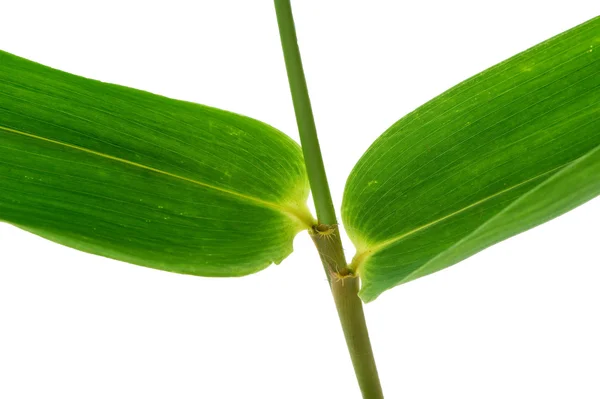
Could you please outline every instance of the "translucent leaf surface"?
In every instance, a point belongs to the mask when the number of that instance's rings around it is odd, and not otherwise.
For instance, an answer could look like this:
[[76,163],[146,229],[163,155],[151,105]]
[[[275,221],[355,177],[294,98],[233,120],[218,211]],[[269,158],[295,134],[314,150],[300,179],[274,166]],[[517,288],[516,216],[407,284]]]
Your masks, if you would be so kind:
[[344,224],[358,251],[352,265],[363,279],[361,297],[368,302],[389,288],[445,268],[495,243],[553,218],[597,196],[600,191],[600,18],[596,18],[532,48],[463,82],[404,117],[386,131],[367,151],[353,170],[346,185],[342,213]]
[[145,92],[82,78],[46,67],[0,51],[0,219],[51,240],[84,251],[145,266],[182,273],[210,276],[237,276],[255,272],[283,259],[292,251],[292,240],[296,233],[310,224],[312,219],[305,205],[308,187],[301,151],[297,144],[278,130],[253,119],[205,106],[170,99]]

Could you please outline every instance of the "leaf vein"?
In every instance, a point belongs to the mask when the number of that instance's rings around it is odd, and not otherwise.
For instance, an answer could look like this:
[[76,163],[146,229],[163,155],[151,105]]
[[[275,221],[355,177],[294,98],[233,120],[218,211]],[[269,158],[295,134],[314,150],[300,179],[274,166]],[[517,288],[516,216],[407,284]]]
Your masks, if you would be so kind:
[[203,182],[188,178],[164,171],[138,163],[99,152],[75,145],[43,137],[30,133],[24,132],[4,126],[0,126],[0,130],[10,133],[12,133],[39,140],[83,152],[128,165],[177,179],[233,196],[245,201],[257,204],[275,210],[284,214],[289,217],[299,221],[304,225],[308,224],[306,218],[299,214],[299,211],[271,202],[223,188],[211,185]]

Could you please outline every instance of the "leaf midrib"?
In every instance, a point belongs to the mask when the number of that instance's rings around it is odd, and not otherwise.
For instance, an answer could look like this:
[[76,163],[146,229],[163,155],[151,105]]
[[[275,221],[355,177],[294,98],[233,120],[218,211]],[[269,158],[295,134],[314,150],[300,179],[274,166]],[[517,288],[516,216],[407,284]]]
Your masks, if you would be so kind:
[[498,217],[505,213],[509,209],[532,193],[538,190],[542,186],[556,177],[566,170],[574,167],[593,153],[600,150],[600,145],[598,145],[580,157],[564,165],[555,173],[550,176],[544,181],[513,201],[507,206],[464,237],[459,240],[451,246],[426,262],[403,278],[399,284],[409,281],[418,271],[422,270],[442,255],[471,237]]
[[46,142],[76,150],[135,167],[194,184],[206,188],[221,192],[258,205],[275,210],[281,213],[295,221],[299,221],[304,227],[309,227],[312,223],[305,213],[300,210],[293,207],[285,206],[231,190],[223,188],[175,174],[155,168],[138,163],[79,146],[51,139],[15,129],[0,125],[0,130],[10,133],[16,134]]
[[[371,246],[367,245],[362,250],[357,253],[351,263],[350,267],[354,272],[358,273],[361,265],[363,265],[367,259],[376,253],[396,243],[404,240],[415,234],[475,207],[484,203],[490,200],[549,174],[553,174],[547,178],[552,178],[559,172],[583,159],[587,156],[600,148],[599,145],[585,154],[574,160],[554,168],[500,191],[435,220],[426,224],[422,225],[407,232],[391,238]],[[515,202],[524,197],[536,189],[539,185],[525,193],[499,212],[502,213]],[[410,276],[430,263],[430,259],[402,280],[403,282]],[[483,226],[498,215],[494,215],[481,225]],[[459,242],[468,237],[473,233],[469,233],[468,235],[459,241]],[[481,226],[474,230],[477,231]],[[440,253],[447,252],[445,250]]]

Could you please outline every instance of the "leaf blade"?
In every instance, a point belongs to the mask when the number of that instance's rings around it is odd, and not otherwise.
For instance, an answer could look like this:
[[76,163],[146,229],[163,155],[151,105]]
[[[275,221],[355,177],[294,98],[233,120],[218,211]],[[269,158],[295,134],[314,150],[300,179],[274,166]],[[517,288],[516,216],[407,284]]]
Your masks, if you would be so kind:
[[243,275],[257,271],[274,262],[278,263],[290,253],[292,238],[312,219],[305,206],[308,185],[299,146],[276,129],[249,118],[208,107],[173,100],[136,90],[89,80],[51,69],[6,53],[0,53],[0,207],[0,219],[55,241],[89,252],[151,267],[184,273],[215,276]]
[[[598,52],[593,50],[600,42],[600,19],[596,18],[497,65],[449,90],[400,120],[381,136],[362,157],[350,176],[346,186],[342,216],[358,252],[353,264],[365,281],[361,293],[364,300],[372,300],[391,287],[449,266],[508,236],[496,230],[494,238],[479,244],[470,236],[479,226],[551,176],[595,150],[600,141],[598,125],[600,72]],[[534,226],[523,224],[521,231]],[[449,250],[454,256],[443,256]],[[572,209],[564,205],[562,212]],[[590,184],[596,183],[590,174]],[[538,224],[546,220],[540,216]]]

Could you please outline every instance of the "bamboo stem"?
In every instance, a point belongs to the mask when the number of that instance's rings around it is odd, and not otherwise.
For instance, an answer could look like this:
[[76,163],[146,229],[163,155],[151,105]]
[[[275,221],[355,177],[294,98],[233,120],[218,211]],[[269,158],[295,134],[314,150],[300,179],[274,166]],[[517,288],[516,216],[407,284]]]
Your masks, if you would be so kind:
[[275,6],[284,56],[301,142],[308,176],[319,222],[311,231],[311,236],[317,248],[328,279],[358,383],[364,399],[382,399],[383,395],[368,333],[362,303],[358,296],[359,278],[353,275],[346,262],[339,233],[337,221],[324,166],[300,55],[291,7],[290,0],[275,0]]
[[382,399],[383,395],[365,319],[362,302],[358,296],[359,284],[359,278],[352,274],[346,263],[337,226],[333,226],[333,231],[328,231],[326,236],[319,229],[324,229],[323,225],[313,228],[311,236],[318,250],[328,278],[338,314],[354,369],[356,377],[364,399]]
[[335,212],[330,192],[316,129],[310,100],[299,50],[293,17],[289,0],[275,0],[275,5],[286,68],[299,132],[308,176],[319,222],[332,225],[337,223]]

